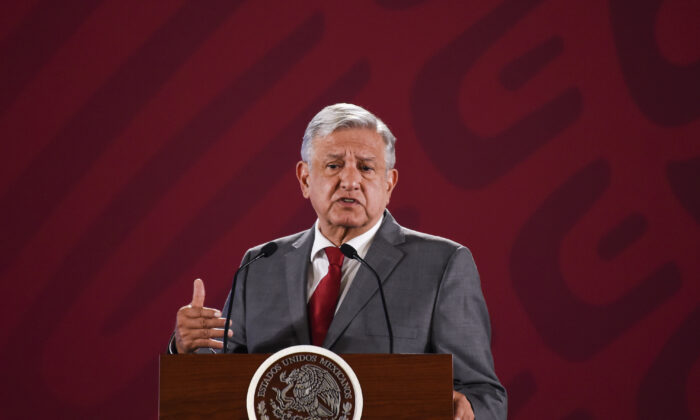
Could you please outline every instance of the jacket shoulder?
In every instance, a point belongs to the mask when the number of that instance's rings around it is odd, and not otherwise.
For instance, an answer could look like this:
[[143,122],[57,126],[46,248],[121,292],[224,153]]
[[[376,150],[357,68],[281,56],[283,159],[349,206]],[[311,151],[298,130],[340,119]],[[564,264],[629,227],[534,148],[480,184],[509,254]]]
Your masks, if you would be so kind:
[[451,254],[462,248],[468,252],[470,250],[465,246],[452,240],[446,238],[417,231],[403,227],[401,229],[404,239],[404,246],[409,247],[422,247],[428,249],[433,249],[437,251],[442,251]]
[[309,230],[305,230],[297,233],[275,239],[271,241],[256,245],[248,250],[245,254],[250,254],[255,255],[260,252],[261,248],[267,244],[273,242],[277,244],[278,248],[276,253],[283,254],[287,252],[291,249],[297,248],[303,237],[307,234],[314,234]]

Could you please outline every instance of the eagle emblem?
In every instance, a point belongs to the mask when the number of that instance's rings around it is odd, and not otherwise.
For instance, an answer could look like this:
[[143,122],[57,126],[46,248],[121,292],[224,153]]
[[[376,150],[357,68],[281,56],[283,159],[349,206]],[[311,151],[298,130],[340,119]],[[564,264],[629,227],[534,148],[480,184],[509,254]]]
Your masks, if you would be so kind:
[[248,388],[247,401],[248,418],[255,420],[361,420],[363,404],[362,392],[357,376],[342,358],[329,350],[317,346],[301,345],[282,349],[265,360],[256,371]]
[[[288,385],[282,389],[274,388],[276,396],[275,401],[270,401],[275,417],[286,420],[311,420],[336,419],[340,413],[341,396],[339,387],[330,373],[312,364],[307,364],[293,370],[288,375],[283,371],[279,377],[280,381]],[[299,413],[292,416],[292,412]]]

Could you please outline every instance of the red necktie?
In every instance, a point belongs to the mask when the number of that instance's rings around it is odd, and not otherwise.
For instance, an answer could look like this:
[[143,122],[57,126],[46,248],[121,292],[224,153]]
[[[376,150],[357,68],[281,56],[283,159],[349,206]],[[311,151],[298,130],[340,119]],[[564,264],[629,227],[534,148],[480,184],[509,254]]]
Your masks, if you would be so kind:
[[317,346],[322,346],[324,341],[329,327],[334,315],[336,306],[339,298],[340,286],[342,273],[341,269],[344,256],[338,247],[328,247],[324,249],[329,261],[329,267],[328,272],[321,280],[310,299],[308,303],[308,309],[312,343]]

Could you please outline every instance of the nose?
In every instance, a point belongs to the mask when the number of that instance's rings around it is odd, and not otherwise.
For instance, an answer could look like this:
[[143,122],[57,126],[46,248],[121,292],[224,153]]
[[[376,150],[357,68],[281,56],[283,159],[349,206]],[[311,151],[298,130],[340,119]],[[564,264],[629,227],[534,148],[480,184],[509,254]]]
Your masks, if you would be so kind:
[[353,165],[345,165],[339,174],[340,178],[340,187],[344,190],[350,191],[359,189],[362,179],[361,174],[358,168]]

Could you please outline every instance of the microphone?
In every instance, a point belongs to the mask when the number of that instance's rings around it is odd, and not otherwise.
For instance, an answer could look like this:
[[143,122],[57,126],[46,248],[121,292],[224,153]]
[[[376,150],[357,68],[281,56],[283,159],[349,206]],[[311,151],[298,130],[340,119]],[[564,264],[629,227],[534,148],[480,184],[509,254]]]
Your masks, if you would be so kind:
[[278,248],[277,244],[274,242],[269,242],[261,248],[260,253],[252,259],[237,269],[234,275],[226,318],[226,322],[224,332],[223,349],[222,353],[226,354],[228,339],[229,324],[231,317],[231,313],[234,300],[236,285],[237,284],[236,280],[240,271],[259,259],[268,257],[275,253]]
[[394,353],[393,348],[393,331],[389,317],[381,280],[378,274],[364,259],[360,257],[355,248],[346,243],[341,245],[340,250],[348,258],[357,260],[366,267],[369,268],[376,278],[379,290],[387,327],[389,334],[390,355]]

